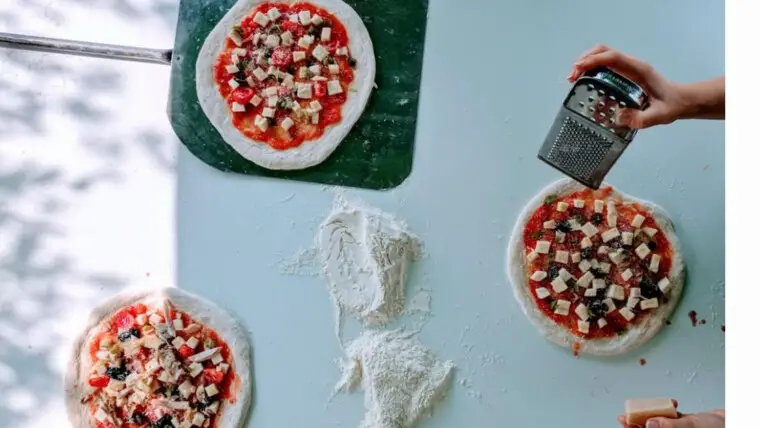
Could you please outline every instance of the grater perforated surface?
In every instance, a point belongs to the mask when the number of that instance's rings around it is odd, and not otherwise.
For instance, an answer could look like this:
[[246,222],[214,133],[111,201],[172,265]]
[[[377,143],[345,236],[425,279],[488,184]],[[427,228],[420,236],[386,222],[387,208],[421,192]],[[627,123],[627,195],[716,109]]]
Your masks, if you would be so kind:
[[607,155],[612,146],[613,142],[606,139],[597,132],[567,116],[563,121],[559,132],[556,137],[548,154],[547,159],[557,166],[566,170],[572,171],[580,178],[589,180]]

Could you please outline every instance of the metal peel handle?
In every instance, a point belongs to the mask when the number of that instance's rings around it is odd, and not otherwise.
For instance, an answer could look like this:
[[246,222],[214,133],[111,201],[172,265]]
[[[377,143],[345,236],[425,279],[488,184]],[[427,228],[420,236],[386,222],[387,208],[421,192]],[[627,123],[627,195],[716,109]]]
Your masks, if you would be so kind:
[[34,51],[67,54],[100,58],[170,65],[172,56],[172,50],[165,50],[144,48],[76,41],[5,33],[0,32],[0,48],[5,48]]

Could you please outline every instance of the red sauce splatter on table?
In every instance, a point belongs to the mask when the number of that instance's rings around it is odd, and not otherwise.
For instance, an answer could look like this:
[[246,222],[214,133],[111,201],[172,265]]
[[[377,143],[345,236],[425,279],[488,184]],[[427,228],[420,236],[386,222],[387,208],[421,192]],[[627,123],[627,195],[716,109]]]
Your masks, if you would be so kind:
[[639,364],[642,366],[646,365],[647,362],[645,358],[642,358],[639,360]]
[[703,320],[700,320],[700,325],[704,325],[706,324],[706,320],[705,319],[701,319]]
[[582,346],[580,342],[574,342],[572,346],[573,354],[576,357],[578,357],[580,353],[581,349]]
[[725,332],[725,325],[721,325],[721,331],[724,332]]
[[691,321],[693,327],[695,327],[696,326],[698,321],[697,318],[697,312],[694,310],[690,310],[692,311],[689,311],[688,315]]

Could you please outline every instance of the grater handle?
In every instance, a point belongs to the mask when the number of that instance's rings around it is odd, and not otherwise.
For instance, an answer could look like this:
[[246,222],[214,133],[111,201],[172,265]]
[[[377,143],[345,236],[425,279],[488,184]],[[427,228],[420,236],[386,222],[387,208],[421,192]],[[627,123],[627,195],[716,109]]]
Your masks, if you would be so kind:
[[165,50],[145,48],[77,41],[50,38],[15,34],[0,32],[0,48],[5,48],[72,55],[139,62],[170,65],[172,57],[172,49]]

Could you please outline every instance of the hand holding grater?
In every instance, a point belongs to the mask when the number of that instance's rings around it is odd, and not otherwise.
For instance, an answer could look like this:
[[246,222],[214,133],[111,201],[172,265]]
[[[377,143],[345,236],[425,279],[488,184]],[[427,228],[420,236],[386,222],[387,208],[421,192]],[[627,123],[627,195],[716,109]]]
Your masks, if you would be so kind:
[[607,68],[599,68],[585,73],[576,81],[556,117],[552,127],[538,153],[538,158],[584,185],[593,189],[598,189],[609,171],[636,135],[637,130],[617,125],[620,109],[631,108],[642,110],[648,106],[648,99],[642,88],[622,76]]

